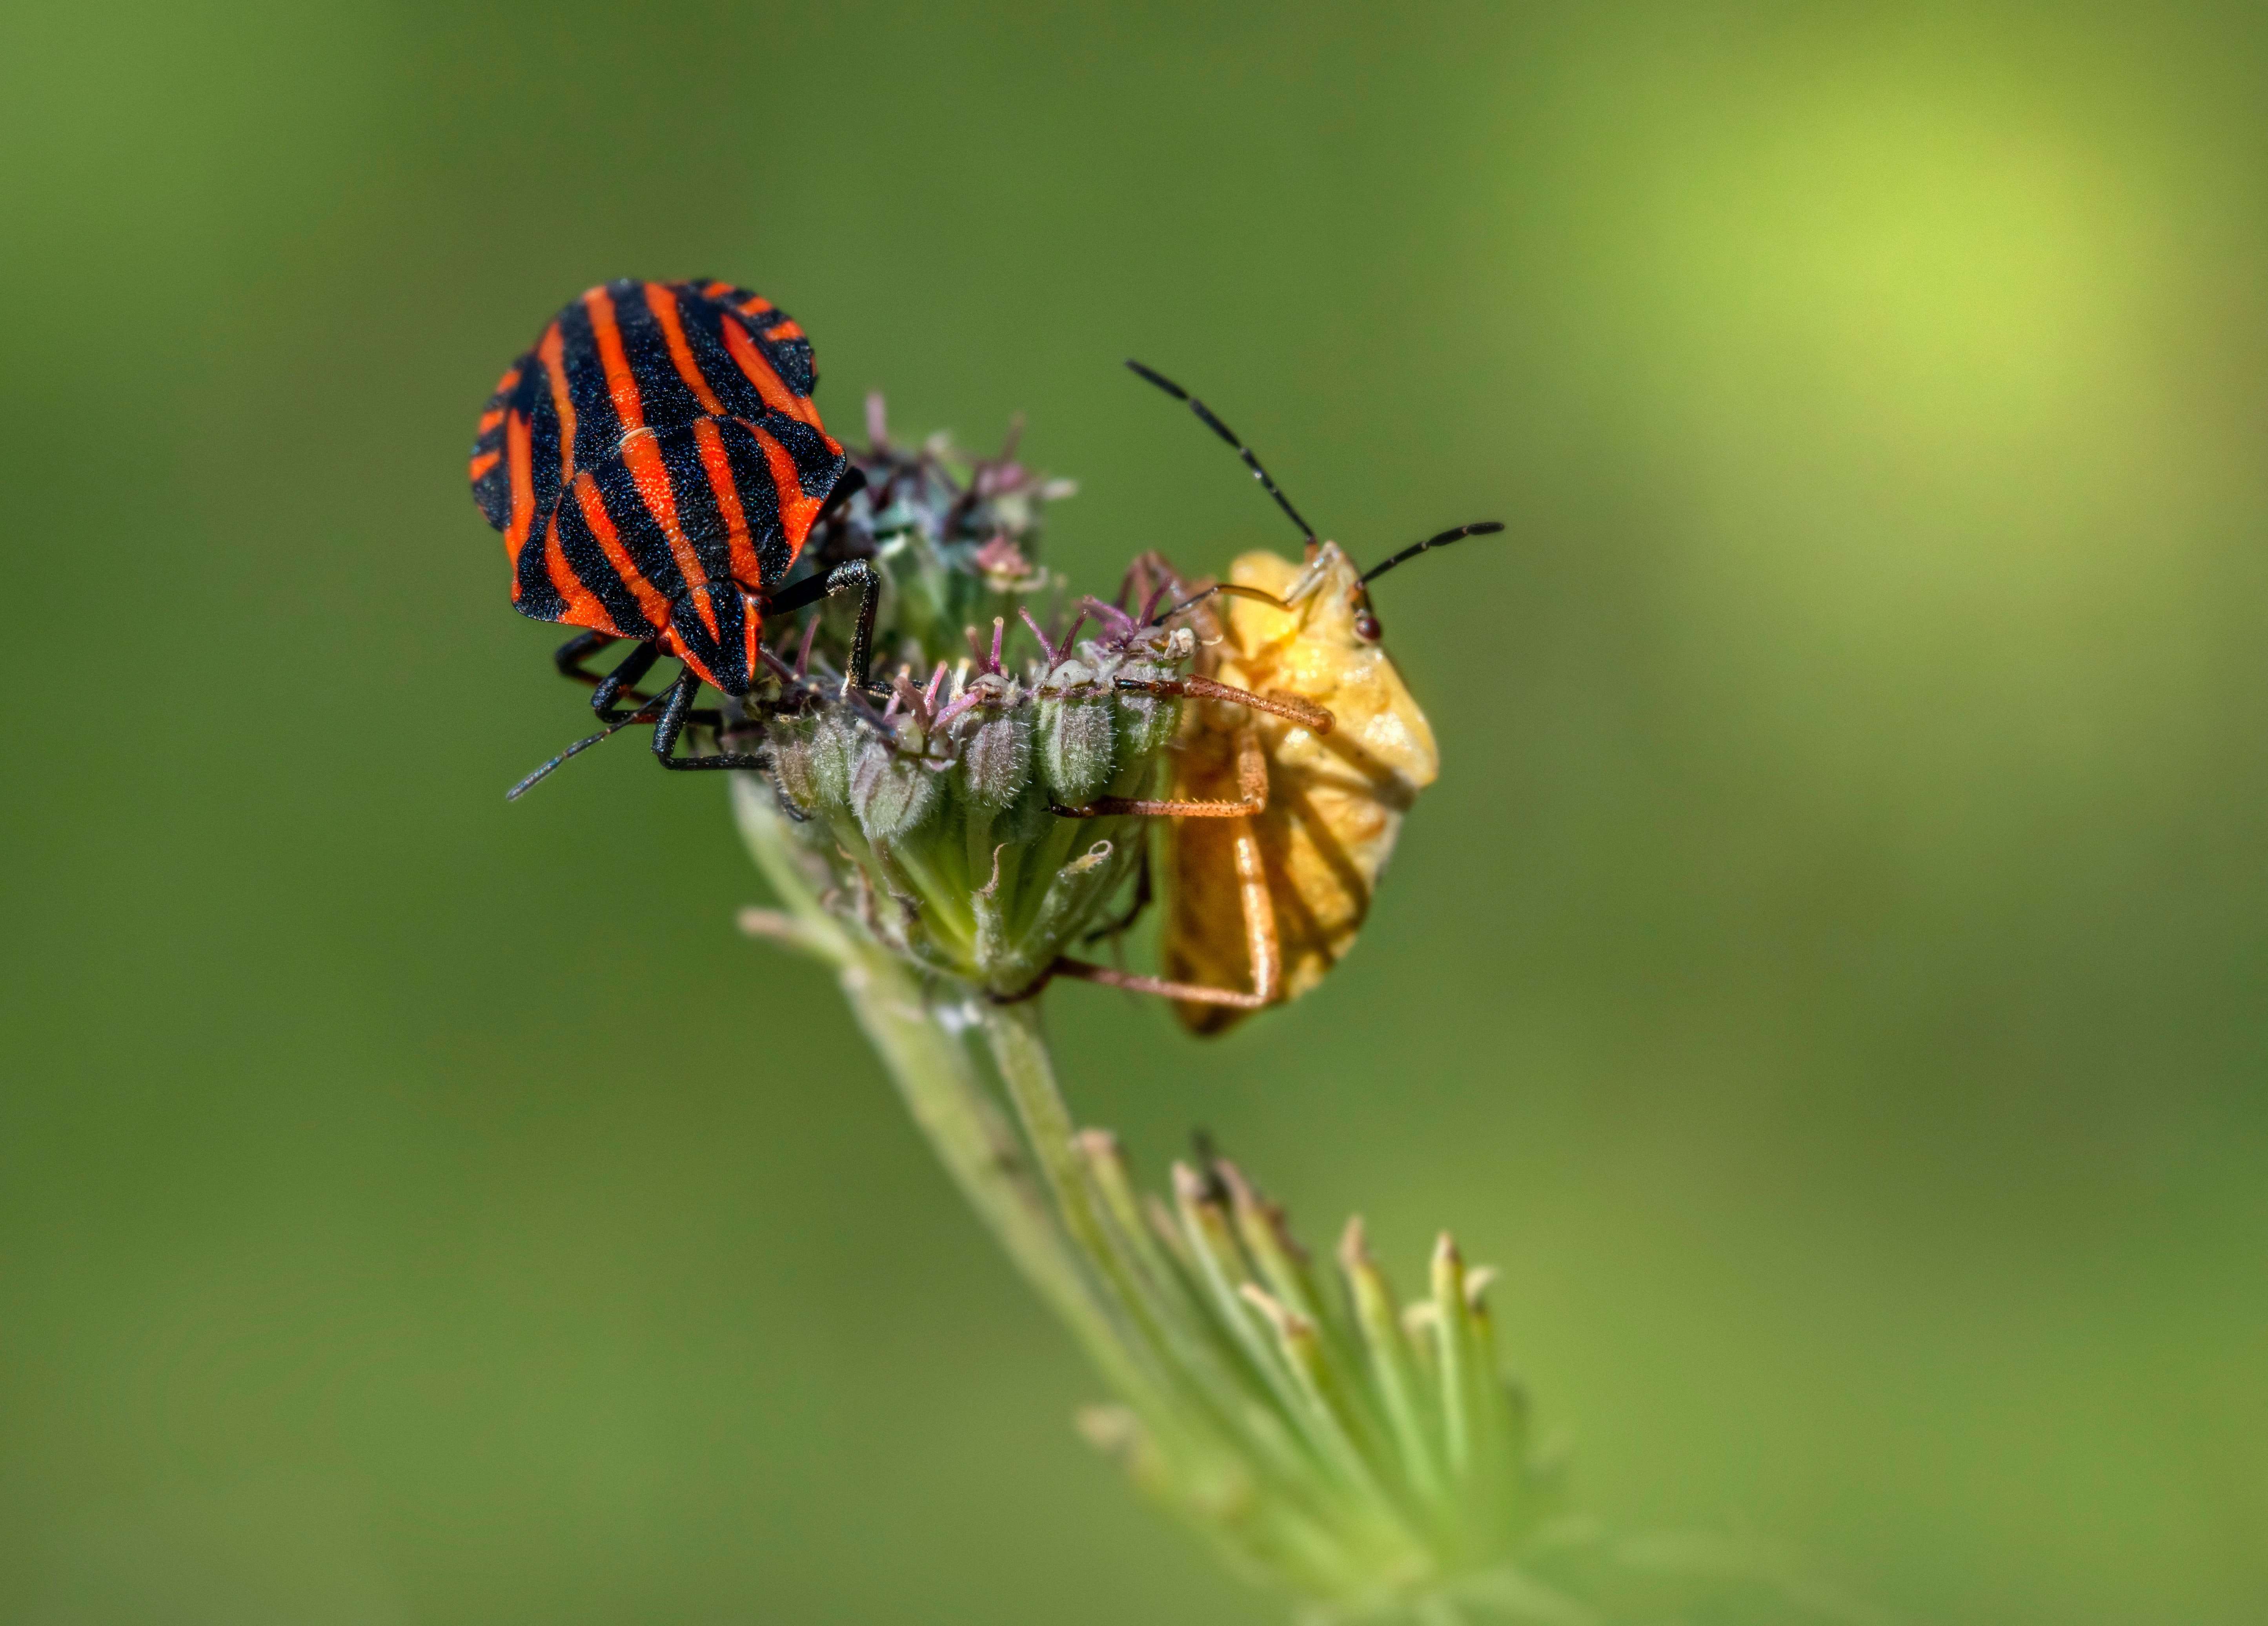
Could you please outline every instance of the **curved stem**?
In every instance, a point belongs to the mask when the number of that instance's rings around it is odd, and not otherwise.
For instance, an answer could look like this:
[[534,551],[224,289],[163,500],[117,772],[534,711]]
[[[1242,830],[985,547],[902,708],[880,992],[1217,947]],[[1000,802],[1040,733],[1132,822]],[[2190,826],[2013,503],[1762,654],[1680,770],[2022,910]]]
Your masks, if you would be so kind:
[[[971,1056],[946,1025],[909,969],[890,953],[847,930],[820,903],[817,886],[762,779],[732,775],[734,814],[750,853],[793,919],[798,942],[830,964],[862,1029],[880,1056],[909,1110],[947,1172],[1020,1272],[1072,1333],[1093,1361],[1130,1397],[1145,1394],[1151,1387],[1132,1359],[1049,1194],[1033,1177],[1022,1147],[980,1084]],[[1048,1146],[1035,1137],[1050,1186],[1059,1181]]]
[[1036,998],[1005,1005],[988,1003],[983,1007],[983,1024],[997,1066],[1057,1207],[1075,1244],[1092,1261],[1107,1262],[1112,1256],[1108,1239],[1094,1205],[1084,1166],[1072,1142],[1074,1126],[1055,1077]]

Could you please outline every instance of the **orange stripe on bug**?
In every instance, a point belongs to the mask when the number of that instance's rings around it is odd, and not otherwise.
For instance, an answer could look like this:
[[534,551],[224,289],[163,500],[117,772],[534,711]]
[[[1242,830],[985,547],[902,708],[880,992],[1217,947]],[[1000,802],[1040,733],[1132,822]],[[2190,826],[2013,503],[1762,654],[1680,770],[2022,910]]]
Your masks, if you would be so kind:
[[734,578],[746,587],[761,588],[763,578],[762,563],[755,549],[737,485],[720,431],[713,419],[696,419],[692,429],[707,480],[726,527],[726,540]]
[[506,451],[512,498],[510,515],[504,534],[507,554],[515,565],[529,534],[534,518],[534,501],[532,481],[530,431],[526,416],[515,410],[510,415],[506,426]]
[[670,357],[678,375],[703,410],[712,416],[723,416],[725,411],[701,372],[687,342],[674,292],[663,284],[650,283],[644,285],[644,301],[662,331]]
[[545,368],[560,432],[560,483],[563,488],[571,482],[578,417],[567,379],[563,360],[563,337],[561,324],[555,320],[547,329],[539,343],[537,353]]
[[669,602],[644,576],[622,542],[589,471],[578,473],[572,489],[579,511],[608,562],[637,601],[641,613],[650,625],[666,629],[669,619]]
[[[702,322],[716,319],[735,365],[763,403],[755,418],[783,415],[817,430],[839,467],[842,449],[825,436],[816,408],[789,388],[749,330],[763,327],[773,342],[802,333],[768,301],[727,282],[659,284],[623,279],[582,292],[544,327],[534,349],[505,371],[482,413],[468,466],[477,502],[515,558],[512,598],[524,612],[613,638],[629,638],[686,662],[688,677],[718,687],[716,674],[684,642],[702,637],[693,618],[672,624],[673,602],[641,569],[608,511],[592,468],[578,467],[577,391],[593,373],[603,379],[620,433],[603,451],[634,486],[644,511],[666,541],[680,575],[714,644],[722,643],[726,608],[713,594],[737,591],[744,617],[743,646],[722,663],[734,677],[761,669],[764,558],[774,502],[760,505],[764,538],[751,533],[750,487],[743,487],[722,431],[733,420],[758,436],[765,464],[744,470],[748,480],[770,480],[792,558],[805,541],[823,503],[804,496],[799,471],[778,438],[730,416],[696,346],[704,335],[688,332],[685,299],[703,299]],[[659,444],[646,424],[643,387],[665,376],[632,368],[620,299],[633,287],[646,301],[678,378],[703,412],[689,423],[718,512],[684,509]],[[541,512],[532,463],[544,423],[513,397],[531,385],[540,364],[557,426],[559,487]],[[568,558],[562,521],[586,526],[593,555]],[[588,680],[581,663],[598,645],[578,638],[561,651],[563,668]],[[673,760],[673,766],[750,767],[751,760],[731,754]],[[542,572],[519,564],[540,523]],[[715,545],[723,542],[733,580],[717,576]],[[604,734],[573,747],[518,790]],[[862,590],[869,615],[879,584],[870,578]],[[867,666],[862,658],[846,681],[863,685]],[[668,751],[673,739],[657,726],[656,747]],[[641,350],[638,365],[659,365]],[[626,629],[607,607],[616,602]]]
[[687,646],[674,627],[665,626],[652,641],[666,655],[683,661],[701,681],[724,693],[725,688],[705,661],[695,651]]
[[589,291],[581,298],[590,320],[613,406],[625,434],[644,425],[642,400],[637,384],[625,354],[612,299],[604,285]]
[[582,626],[615,636],[624,636],[601,602],[578,577],[565,558],[556,513],[546,531],[544,562],[548,579],[568,609],[560,618],[564,624]]
[[721,325],[727,351],[769,408],[818,429],[821,425],[817,410],[809,400],[792,393],[751,337],[737,322],[726,321]]
[[761,426],[752,430],[766,457],[777,494],[780,515],[792,563],[798,557],[823,504],[823,499],[805,497],[793,458],[781,444]]
[[[662,533],[688,588],[696,589],[706,585],[709,578],[697,552],[681,527],[669,477],[654,431],[642,428],[623,438],[619,453],[635,484],[640,501]],[[701,607],[705,619],[711,616],[704,600]]]

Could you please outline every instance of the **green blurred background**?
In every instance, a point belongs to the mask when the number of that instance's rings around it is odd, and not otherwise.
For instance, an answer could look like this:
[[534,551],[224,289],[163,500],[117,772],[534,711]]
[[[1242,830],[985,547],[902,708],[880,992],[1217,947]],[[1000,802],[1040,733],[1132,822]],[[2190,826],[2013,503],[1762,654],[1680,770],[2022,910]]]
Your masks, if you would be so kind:
[[1103,990],[1049,996],[1073,1102],[1157,1169],[1204,1122],[1323,1240],[1357,1206],[1408,1279],[1438,1224],[1505,1269],[1500,1313],[1544,1416],[1572,1442],[1581,1504],[1622,1530],[1747,1530],[1796,1545],[1854,1592],[1920,1622],[2231,1622],[2268,1619],[2268,1147],[2264,606],[2268,604],[2268,26],[2257,8],[1779,5],[1027,8],[180,4],[10,8],[0,22],[0,545],[18,636],[0,886],[0,1619],[30,1622],[1242,1622],[1274,1614],[1140,1505],[1067,1426],[1096,1385],[984,1241],[913,1135],[819,970],[733,933],[757,891],[714,783],[665,776],[622,742],[512,807],[501,789],[584,725],[462,485],[472,421],[499,370],[566,297],[610,275],[730,276],[776,297],[814,335],[836,424],[884,386],[896,425],[986,445],[1021,408],[1031,460],[1084,482],[1057,513],[1051,557],[1092,587],[1152,544],[1198,569],[1290,536],[1221,450],[1116,365],[1134,353],[1199,386],[1359,555],[1487,513],[1512,527],[1393,578],[1381,609],[1446,753],[1361,949],[1321,995],[1208,1046]]

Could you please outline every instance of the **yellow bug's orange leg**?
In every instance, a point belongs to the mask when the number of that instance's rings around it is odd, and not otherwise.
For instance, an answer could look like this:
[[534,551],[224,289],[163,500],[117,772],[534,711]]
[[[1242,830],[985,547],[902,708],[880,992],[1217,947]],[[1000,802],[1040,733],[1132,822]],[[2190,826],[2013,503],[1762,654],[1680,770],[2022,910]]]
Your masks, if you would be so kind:
[[1247,936],[1248,956],[1253,971],[1254,990],[1260,1004],[1273,1004],[1281,996],[1282,957],[1273,903],[1256,829],[1248,820],[1236,834],[1234,854]]
[[[1256,732],[1248,725],[1239,735],[1239,785],[1243,796],[1233,801],[1187,800],[1101,798],[1083,808],[1050,807],[1057,816],[1078,818],[1120,816],[1247,818],[1265,811],[1267,801],[1266,762]],[[1336,721],[1329,710],[1285,695],[1259,695],[1195,677],[1174,680],[1117,680],[1119,687],[1168,696],[1219,700],[1293,719],[1319,735],[1330,733]]]
[[1079,818],[1116,816],[1236,818],[1255,816],[1265,811],[1268,802],[1267,763],[1256,731],[1248,725],[1238,734],[1238,777],[1241,798],[1236,800],[1185,800],[1101,798],[1082,809],[1052,808],[1060,816]]
[[1178,1003],[1192,1003],[1256,1010],[1274,1002],[1262,995],[1179,982],[1066,958],[1057,960],[1049,976],[1065,976],[1138,993],[1172,999]]
[[1263,711],[1287,717],[1319,734],[1329,734],[1336,722],[1330,710],[1292,695],[1278,693],[1257,694],[1193,675],[1185,678],[1148,680],[1119,677],[1113,681],[1118,689],[1167,697],[1213,700],[1241,705],[1248,710]]
[[1237,834],[1235,857],[1247,935],[1248,953],[1254,971],[1254,990],[1249,992],[1210,987],[1124,971],[1066,957],[1057,960],[1048,976],[1062,975],[1183,1003],[1256,1010],[1278,1003],[1281,997],[1282,958],[1273,909],[1256,835],[1249,827]]
[[1225,818],[1250,816],[1265,811],[1264,788],[1258,800],[1210,801],[1103,798],[1084,808],[1072,809],[1057,806],[1051,809],[1057,816],[1074,818],[1095,818],[1109,816],[1205,817]]
[[1248,726],[1240,732],[1238,772],[1242,801],[1156,805],[1201,810],[1196,816],[1244,816],[1247,822],[1233,835],[1233,855],[1254,989],[1249,993],[1140,975],[1065,957],[1051,967],[1048,976],[1064,975],[1186,1003],[1256,1010],[1277,1003],[1282,996],[1282,955],[1273,903],[1257,832],[1249,818],[1265,809],[1267,796],[1266,762],[1255,730]]

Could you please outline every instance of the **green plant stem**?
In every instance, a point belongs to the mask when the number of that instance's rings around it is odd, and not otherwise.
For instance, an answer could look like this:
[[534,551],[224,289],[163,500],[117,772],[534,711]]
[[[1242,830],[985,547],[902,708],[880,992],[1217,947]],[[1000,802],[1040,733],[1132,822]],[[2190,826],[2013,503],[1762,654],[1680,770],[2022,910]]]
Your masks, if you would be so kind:
[[1108,1257],[1108,1241],[1090,1196],[1084,1165],[1072,1143],[1073,1125],[1053,1071],[1036,999],[1010,1004],[985,1004],[981,1017],[996,1064],[1057,1204],[1076,1241],[1091,1258]]
[[[787,909],[790,935],[798,946],[836,967],[839,984],[917,1123],[939,1159],[1021,1274],[1106,1375],[1130,1397],[1145,1396],[1151,1387],[1128,1352],[1060,1212],[1032,1177],[1022,1146],[983,1089],[967,1048],[950,1032],[912,973],[887,951],[865,942],[839,923],[822,905],[769,788],[753,776],[732,775],[735,817],[752,857]],[[1060,1193],[1061,1174],[1050,1148],[1059,1140],[1063,1154],[1069,1155],[1068,1122],[1042,1048],[1037,1059],[1062,1129],[1045,1143],[1035,1136],[1049,1183]]]

